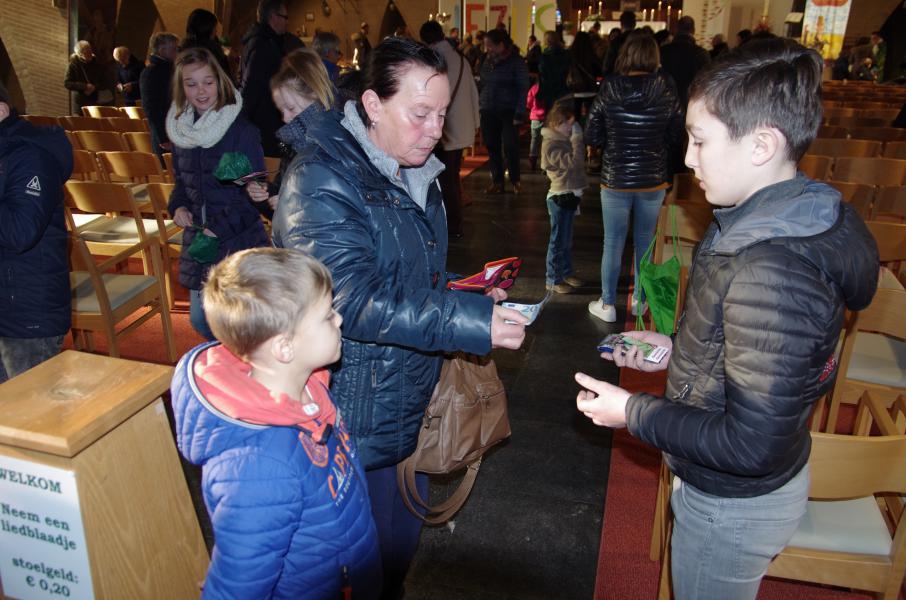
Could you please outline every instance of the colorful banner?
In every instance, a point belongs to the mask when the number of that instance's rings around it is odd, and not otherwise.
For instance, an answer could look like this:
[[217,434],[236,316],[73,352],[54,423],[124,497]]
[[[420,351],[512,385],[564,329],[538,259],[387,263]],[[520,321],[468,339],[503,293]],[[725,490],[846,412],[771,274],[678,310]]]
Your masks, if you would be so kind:
[[852,0],[807,0],[803,22],[803,26],[801,42],[807,47],[815,49],[826,59],[836,59],[841,52]]

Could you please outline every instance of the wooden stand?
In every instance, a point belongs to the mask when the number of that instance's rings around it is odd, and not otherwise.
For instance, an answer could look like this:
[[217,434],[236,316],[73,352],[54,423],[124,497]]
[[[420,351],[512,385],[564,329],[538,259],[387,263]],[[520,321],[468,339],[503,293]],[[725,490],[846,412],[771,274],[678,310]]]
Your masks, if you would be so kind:
[[[5,488],[0,488],[0,519],[4,520],[0,534],[34,545],[34,536],[17,533],[26,529],[56,534],[64,524],[67,536],[81,524],[87,553],[94,598],[103,599],[198,599],[209,559],[160,396],[169,386],[173,368],[71,351],[67,351],[0,386],[0,472]],[[78,502],[72,526],[23,503],[15,494],[45,494],[24,468],[17,472],[7,465],[23,465],[17,461],[32,463],[36,472],[49,467],[73,473]],[[59,564],[32,553],[25,568],[14,560],[0,563],[0,576],[17,579],[33,587],[34,595],[15,594],[17,598],[43,598],[70,596],[70,589],[62,593],[58,586],[67,584],[65,575],[48,573]],[[46,543],[46,549],[59,552],[59,544]]]

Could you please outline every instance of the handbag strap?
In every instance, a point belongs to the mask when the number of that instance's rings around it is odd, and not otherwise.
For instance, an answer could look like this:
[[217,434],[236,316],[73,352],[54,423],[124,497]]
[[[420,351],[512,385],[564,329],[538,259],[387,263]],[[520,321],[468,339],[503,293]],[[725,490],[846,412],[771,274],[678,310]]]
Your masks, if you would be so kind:
[[[451,496],[443,502],[434,506],[428,505],[418,492],[415,480],[415,456],[411,456],[397,465],[397,483],[404,503],[409,511],[415,516],[426,523],[432,525],[440,525],[448,521],[461,509],[472,490],[482,461],[481,457],[466,467],[466,472],[460,484]],[[427,512],[423,515],[413,504],[413,500]]]
[[451,95],[449,106],[452,106],[456,97],[461,82],[465,64],[465,60],[461,53],[456,52],[460,59],[460,68],[458,77],[455,85]]

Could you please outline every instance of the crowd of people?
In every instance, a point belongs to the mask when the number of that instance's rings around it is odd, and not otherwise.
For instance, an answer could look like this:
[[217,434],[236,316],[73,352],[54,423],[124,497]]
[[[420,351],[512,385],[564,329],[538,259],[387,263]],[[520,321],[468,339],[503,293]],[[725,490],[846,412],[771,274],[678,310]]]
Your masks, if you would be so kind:
[[[178,280],[190,293],[190,323],[208,341],[190,351],[177,365],[172,388],[179,450],[203,468],[203,493],[216,538],[203,597],[330,597],[346,590],[354,598],[400,598],[423,524],[404,504],[397,482],[397,466],[414,452],[425,407],[438,380],[444,353],[519,349],[525,337],[525,315],[499,305],[507,293],[496,288],[483,295],[446,289],[448,240],[464,236],[459,166],[479,127],[491,161],[488,194],[522,193],[519,140],[524,125],[530,130],[529,169],[541,168],[550,183],[545,199],[551,222],[545,281],[550,290],[566,294],[583,285],[571,266],[572,223],[587,186],[590,162],[599,168],[603,225],[600,296],[587,306],[593,317],[613,324],[621,261],[631,218],[636,280],[630,309],[637,315],[648,309],[637,275],[673,174],[688,166],[701,181],[716,218],[695,255],[682,325],[674,338],[644,330],[623,335],[668,349],[661,363],[646,362],[633,345],[602,354],[617,365],[649,372],[669,368],[666,397],[631,393],[578,372],[577,408],[599,426],[620,427],[661,450],[678,479],[672,574],[676,598],[753,598],[771,557],[785,545],[802,517],[808,490],[808,412],[834,379],[826,377],[846,308],[857,310],[868,305],[877,285],[877,247],[861,220],[832,187],[806,179],[795,167],[820,126],[821,58],[791,41],[756,34],[730,51],[719,39],[710,53],[694,42],[695,22],[687,15],[661,40],[625,11],[619,30],[578,32],[567,49],[558,32],[547,32],[522,53],[502,26],[462,39],[433,20],[419,28],[420,42],[401,34],[370,45],[366,23],[355,36],[358,72],[343,73],[339,36],[318,31],[310,49],[288,31],[284,0],[262,0],[235,72],[219,41],[217,17],[202,8],[191,12],[183,41],[165,31],[152,36],[147,67],[124,47],[115,48],[116,77],[109,81],[89,42],[78,42],[65,79],[77,106],[142,101],[156,152],[172,152],[175,185],[167,209],[184,232]],[[0,382],[58,353],[69,324],[69,288],[61,189],[73,165],[69,144],[59,129],[40,129],[21,120],[0,87],[0,270],[6,279],[0,298]],[[264,156],[282,156],[274,183],[225,181],[217,173],[240,155],[253,173],[265,170]],[[415,483],[425,498],[428,477],[419,473]]]

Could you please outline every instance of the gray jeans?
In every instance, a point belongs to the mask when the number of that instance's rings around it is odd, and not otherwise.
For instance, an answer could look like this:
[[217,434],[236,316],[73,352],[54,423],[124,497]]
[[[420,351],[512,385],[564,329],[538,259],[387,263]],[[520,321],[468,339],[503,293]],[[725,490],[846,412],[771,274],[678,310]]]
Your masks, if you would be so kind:
[[0,383],[12,378],[54,356],[60,352],[63,343],[64,335],[39,338],[20,338],[0,337]]
[[755,598],[762,579],[771,561],[789,542],[806,511],[809,487],[809,472],[807,464],[792,480],[773,492],[753,498],[725,498],[708,494],[676,478],[671,503],[675,517],[671,548],[671,566],[675,600],[746,600]]

